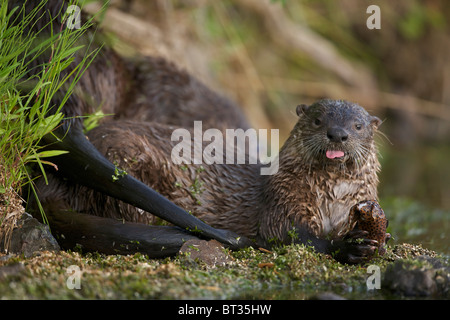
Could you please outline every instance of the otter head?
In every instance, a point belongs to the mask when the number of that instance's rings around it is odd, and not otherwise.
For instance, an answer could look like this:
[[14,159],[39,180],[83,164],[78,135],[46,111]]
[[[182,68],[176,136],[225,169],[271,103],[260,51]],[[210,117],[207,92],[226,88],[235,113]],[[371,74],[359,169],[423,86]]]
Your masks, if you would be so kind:
[[333,166],[354,165],[359,167],[367,161],[369,155],[373,150],[374,146],[373,141],[373,136],[381,122],[379,118],[370,115],[367,111],[357,104],[341,100],[321,100],[309,106],[303,105],[297,106],[297,113],[299,120],[296,126],[297,132],[300,137],[302,151],[310,165],[315,164],[323,164],[327,166]]

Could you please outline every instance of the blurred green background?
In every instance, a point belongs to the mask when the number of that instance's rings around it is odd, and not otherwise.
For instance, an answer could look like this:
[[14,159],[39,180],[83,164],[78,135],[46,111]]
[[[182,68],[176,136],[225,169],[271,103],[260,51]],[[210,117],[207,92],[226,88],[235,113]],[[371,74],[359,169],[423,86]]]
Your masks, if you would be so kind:
[[[426,247],[450,254],[448,239],[450,215],[450,63],[450,2],[443,0],[416,1],[412,0],[391,1],[327,0],[233,0],[219,1],[197,0],[117,0],[111,1],[106,12],[101,18],[101,27],[108,33],[112,45],[123,55],[149,54],[163,56],[191,72],[210,86],[239,103],[256,128],[279,128],[283,142],[296,121],[295,106],[301,103],[311,103],[320,98],[346,99],[358,103],[383,120],[378,141],[382,165],[379,190],[381,203],[390,221],[390,231],[394,236],[393,243],[404,242],[422,243]],[[365,23],[372,13],[365,13],[369,5],[379,5],[381,29],[369,29]],[[89,1],[85,9],[92,13],[99,10],[101,3]]]

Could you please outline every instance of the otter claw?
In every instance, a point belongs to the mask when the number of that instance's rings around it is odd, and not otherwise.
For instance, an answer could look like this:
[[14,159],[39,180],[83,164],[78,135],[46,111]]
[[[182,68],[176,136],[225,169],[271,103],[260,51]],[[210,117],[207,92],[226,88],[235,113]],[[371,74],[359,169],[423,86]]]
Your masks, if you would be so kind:
[[390,233],[386,233],[385,242],[386,245],[387,243],[392,237]]
[[352,239],[356,239],[361,238],[365,239],[369,233],[367,233],[369,232],[364,230],[358,229],[353,229],[346,234],[344,238],[345,240]]
[[[350,241],[346,240],[342,240],[338,242],[335,242],[333,246],[335,251],[334,257],[339,261],[343,263],[352,264],[356,264],[363,263],[369,260],[375,253],[378,247],[378,243],[376,240],[368,239],[363,238],[361,242]],[[354,240],[355,238],[348,240]]]

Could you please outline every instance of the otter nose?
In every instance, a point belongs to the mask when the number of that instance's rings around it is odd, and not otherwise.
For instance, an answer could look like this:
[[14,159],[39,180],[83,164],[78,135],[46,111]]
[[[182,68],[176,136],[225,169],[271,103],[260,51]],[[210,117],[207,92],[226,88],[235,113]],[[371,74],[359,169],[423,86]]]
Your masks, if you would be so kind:
[[327,130],[327,136],[330,141],[335,142],[345,142],[348,138],[348,134],[344,129],[340,128],[332,127]]

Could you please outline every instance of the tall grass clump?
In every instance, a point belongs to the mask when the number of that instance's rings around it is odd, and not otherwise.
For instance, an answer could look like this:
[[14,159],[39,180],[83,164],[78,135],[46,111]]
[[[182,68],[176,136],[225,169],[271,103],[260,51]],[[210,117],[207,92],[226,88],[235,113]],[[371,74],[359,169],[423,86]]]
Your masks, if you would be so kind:
[[[36,32],[30,31],[39,18],[46,1],[36,1],[34,9],[27,12],[23,7],[8,8],[8,0],[0,0],[0,165],[0,243],[4,242],[6,249],[13,227],[23,211],[22,201],[20,197],[22,189],[27,186],[36,194],[33,185],[33,177],[29,171],[29,164],[35,164],[39,173],[45,177],[44,164],[52,165],[50,157],[58,156],[64,152],[44,150],[41,141],[44,136],[52,133],[64,118],[61,108],[70,96],[76,83],[95,55],[96,51],[81,50],[85,45],[80,45],[80,39],[87,31],[91,23],[90,21],[76,29],[67,28],[64,22],[69,15],[64,12],[60,12],[63,18],[61,30],[54,30],[50,24]],[[82,62],[74,65],[74,57],[77,52],[83,55]],[[58,99],[52,99],[58,94]]]

